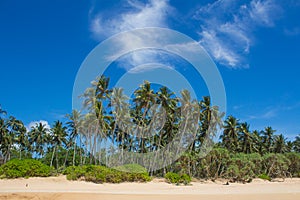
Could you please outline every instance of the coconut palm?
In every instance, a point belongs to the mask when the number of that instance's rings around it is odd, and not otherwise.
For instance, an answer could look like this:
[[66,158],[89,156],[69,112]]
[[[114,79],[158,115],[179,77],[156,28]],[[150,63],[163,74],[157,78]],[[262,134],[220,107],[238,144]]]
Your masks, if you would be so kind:
[[250,126],[245,122],[246,123],[241,123],[239,128],[240,130],[240,135],[241,147],[241,151],[248,154],[253,152],[253,138],[251,133],[249,129]]
[[287,139],[282,135],[284,134],[279,134],[281,135],[276,135],[274,141],[274,145],[273,150],[274,148],[274,153],[283,153],[287,152],[287,146],[286,141]]
[[262,131],[263,139],[263,144],[265,148],[265,150],[269,153],[273,152],[272,151],[272,147],[274,139],[273,135],[276,131],[277,130],[273,130],[272,127],[266,127],[264,131]]
[[22,152],[26,150],[26,149],[29,145],[28,137],[26,128],[23,123],[22,121],[18,120],[17,121],[14,117],[10,117],[12,129],[15,133],[14,132],[15,137],[15,141],[18,146],[19,152],[19,159],[22,159]]
[[42,157],[44,156],[45,152],[45,148],[46,146],[49,142],[49,131],[50,131],[46,126],[46,125],[40,122],[38,123],[36,123],[31,129],[29,133],[29,142],[32,146],[32,149],[36,154],[41,156]]
[[257,153],[262,153],[263,150],[262,139],[260,135],[260,132],[258,130],[254,130],[252,134],[253,142],[253,151]]
[[75,166],[76,152],[77,140],[79,136],[80,157],[80,160],[82,160],[81,147],[81,137],[79,132],[82,121],[81,118],[82,117],[80,112],[76,110],[72,110],[72,112],[71,114],[67,114],[66,117],[67,117],[69,121],[66,123],[68,126],[69,130],[71,134],[70,135],[70,141],[74,142],[73,143],[74,152],[73,153],[72,165]]
[[221,137],[223,145],[229,150],[233,152],[236,152],[239,148],[238,134],[239,130],[239,120],[232,116],[230,116],[225,120],[224,125],[224,129],[223,134]]
[[147,152],[146,145],[146,140],[147,139],[143,138],[144,132],[144,127],[148,124],[150,120],[148,119],[147,121],[146,116],[152,104],[153,105],[156,101],[156,95],[152,89],[151,90],[151,86],[150,82],[146,81],[139,87],[139,89],[134,92],[135,97],[133,101],[136,105],[135,110],[135,115],[134,117],[136,122],[139,127],[137,127],[137,134],[142,137],[139,140],[139,150],[142,154]]
[[13,142],[14,137],[9,130],[8,124],[5,120],[0,118],[0,151],[2,155],[4,158],[4,163],[5,163],[10,159],[11,149],[14,142],[14,140]]
[[67,131],[66,133],[67,127],[63,126],[62,122],[58,121],[56,121],[51,129],[51,136],[53,148],[53,152],[51,160],[51,162],[50,166],[54,165],[53,164],[54,155],[56,152],[56,167],[58,170],[58,156],[57,154],[59,146],[60,148],[63,144],[66,145],[67,143]]
[[300,153],[300,134],[297,136],[296,137],[293,143],[293,149],[295,152]]

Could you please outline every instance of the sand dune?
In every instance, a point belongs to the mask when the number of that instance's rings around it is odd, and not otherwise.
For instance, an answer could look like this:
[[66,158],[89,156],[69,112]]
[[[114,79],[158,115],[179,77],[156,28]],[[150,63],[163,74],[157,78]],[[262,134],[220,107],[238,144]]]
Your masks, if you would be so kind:
[[132,183],[110,184],[99,184],[77,181],[67,181],[63,175],[59,177],[22,179],[8,180],[0,180],[0,200],[9,199],[17,199],[15,200],[28,199],[86,199],[90,200],[97,199],[108,199],[112,200],[119,199],[129,200],[142,199],[154,199],[158,200],[163,199],[181,200],[186,199],[192,200],[197,199],[215,200],[216,199],[263,199],[267,200],[292,199],[300,199],[300,179],[286,179],[285,182],[269,182],[257,179],[249,184],[240,184],[236,183],[226,186],[221,180],[214,183],[209,181],[205,182],[193,182],[191,186],[177,186],[168,184],[159,179],[156,179],[149,183]]

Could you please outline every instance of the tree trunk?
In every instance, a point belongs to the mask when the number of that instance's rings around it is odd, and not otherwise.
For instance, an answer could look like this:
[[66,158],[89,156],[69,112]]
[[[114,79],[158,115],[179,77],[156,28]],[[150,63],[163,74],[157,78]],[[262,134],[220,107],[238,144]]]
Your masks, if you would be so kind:
[[56,149],[55,145],[54,147],[51,159],[50,167],[54,166],[53,165],[54,154]]
[[74,142],[74,147],[73,158],[72,165],[75,166],[75,162],[76,152],[76,142]]

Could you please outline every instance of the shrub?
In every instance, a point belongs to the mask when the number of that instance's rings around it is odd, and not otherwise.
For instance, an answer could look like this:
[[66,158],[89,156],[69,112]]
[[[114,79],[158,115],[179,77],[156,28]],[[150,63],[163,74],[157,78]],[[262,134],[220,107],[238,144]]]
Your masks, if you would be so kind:
[[147,173],[147,169],[142,166],[141,166],[137,164],[128,164],[120,166],[113,168],[119,171],[131,173]]
[[290,161],[288,166],[288,170],[291,175],[291,176],[296,177],[300,177],[299,174],[300,176],[300,154],[298,153],[296,153],[292,152],[294,153],[289,153],[285,154],[285,157]]
[[169,172],[165,175],[165,179],[170,183],[174,184],[179,183],[180,178],[179,174],[174,173],[170,172]]
[[85,171],[82,167],[78,166],[69,166],[71,167],[67,167],[63,173],[65,175],[66,175],[68,180],[77,180],[81,177],[84,176],[85,172]]
[[271,179],[268,175],[264,174],[262,174],[257,177],[264,180],[272,181],[271,180]]
[[130,182],[137,181],[143,182],[150,181],[151,179],[148,174],[149,173],[132,173],[120,171],[103,166],[87,165],[88,166],[76,167],[68,167],[64,172],[65,175],[67,175],[67,179],[70,180],[77,180],[82,177],[83,177],[85,181],[93,182],[96,183],[115,183],[126,182],[126,181]]
[[203,158],[200,157],[201,155],[194,160],[200,160],[200,162],[195,162],[198,163],[196,167],[197,171],[197,172],[196,176],[199,178],[212,179],[214,180],[220,177],[224,177],[224,174],[228,165],[229,158],[230,158],[228,150],[220,148],[214,148],[208,155]]
[[165,175],[165,179],[170,183],[175,184],[184,184],[186,185],[190,183],[191,181],[191,177],[189,175],[185,174],[180,175],[176,173],[175,173],[170,172]]
[[288,159],[282,154],[276,154],[270,153],[263,156],[263,169],[265,174],[272,178],[284,178],[288,176],[288,170],[290,163],[289,159]]
[[27,159],[25,160],[12,160],[1,166],[2,172],[3,177],[8,178],[31,177],[47,177],[51,175],[51,168],[48,166],[43,164],[39,161],[31,159]]
[[251,182],[254,177],[255,177],[254,171],[256,166],[254,164],[249,158],[249,156],[245,154],[241,153],[239,154],[235,154],[234,157],[228,162],[230,163],[227,169],[226,174],[227,178],[228,178],[233,182],[243,182],[243,183],[247,182]]

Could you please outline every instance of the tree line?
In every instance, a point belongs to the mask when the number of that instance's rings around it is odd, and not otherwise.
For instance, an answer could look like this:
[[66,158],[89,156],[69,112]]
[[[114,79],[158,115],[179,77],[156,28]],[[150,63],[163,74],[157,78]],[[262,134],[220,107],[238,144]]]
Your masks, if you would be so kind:
[[[298,173],[300,148],[300,135],[296,137],[294,141],[288,141],[283,134],[277,135],[275,130],[271,127],[267,127],[262,131],[257,130],[251,131],[249,123],[243,122],[230,115],[223,121],[224,114],[220,112],[218,107],[211,104],[210,97],[204,97],[199,101],[192,99],[190,93],[186,90],[181,91],[180,98],[166,87],[156,89],[147,81],[138,87],[131,100],[125,95],[122,88],[109,88],[109,78],[101,75],[82,96],[83,110],[74,110],[66,116],[66,122],[56,121],[49,130],[43,123],[34,124],[28,131],[22,121],[10,116],[0,107],[0,163],[5,163],[14,158],[20,159],[29,158],[34,158],[58,169],[70,166],[76,166],[90,164],[101,165],[103,159],[109,159],[114,152],[118,152],[118,159],[125,159],[126,152],[136,152],[140,153],[155,152],[164,148],[182,132],[192,134],[193,142],[189,144],[184,154],[175,162],[171,162],[159,170],[152,168],[147,169],[154,175],[163,175],[171,171],[179,173],[183,172],[195,177],[205,178],[232,177],[238,178],[236,171],[244,177],[252,173],[257,175],[264,174],[271,176],[278,174],[280,170],[286,172],[285,176]],[[277,159],[279,163],[284,161],[287,167],[291,167],[291,154],[295,155],[293,171],[279,167],[276,172],[265,166]],[[217,143],[213,145],[213,149],[205,149],[206,145],[212,144],[217,132],[222,127],[222,133]],[[260,171],[255,171],[255,166],[264,163]],[[149,126],[153,133],[147,137],[137,137],[143,136],[149,132]],[[202,156],[204,150],[211,151],[208,155]],[[127,158],[129,162],[138,162],[133,158]],[[111,144],[110,149],[103,145],[107,142]],[[174,155],[170,155],[164,162],[168,162]],[[186,138],[179,137],[178,144]],[[261,161],[253,159],[256,157],[262,159]],[[134,124],[134,127],[125,125]]]

